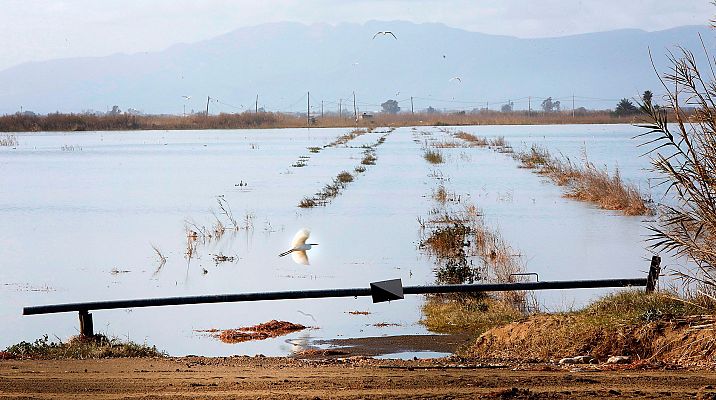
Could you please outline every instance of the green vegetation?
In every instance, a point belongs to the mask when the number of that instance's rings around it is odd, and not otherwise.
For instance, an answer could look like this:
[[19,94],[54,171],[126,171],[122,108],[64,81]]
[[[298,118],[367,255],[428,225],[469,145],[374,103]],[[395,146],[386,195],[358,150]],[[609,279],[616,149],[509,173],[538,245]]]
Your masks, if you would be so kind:
[[49,340],[47,334],[33,342],[23,342],[7,347],[3,353],[5,358],[59,359],[64,358],[78,359],[99,358],[138,357],[163,357],[167,354],[160,351],[154,346],[121,341],[115,338],[108,338],[103,335],[99,334],[88,338],[77,336],[71,338],[66,342],[53,342]]

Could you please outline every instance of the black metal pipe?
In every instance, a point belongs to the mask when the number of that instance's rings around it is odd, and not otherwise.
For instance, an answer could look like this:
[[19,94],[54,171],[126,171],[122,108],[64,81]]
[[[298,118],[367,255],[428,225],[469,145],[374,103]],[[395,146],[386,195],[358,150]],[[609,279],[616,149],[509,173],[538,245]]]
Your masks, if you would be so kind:
[[[346,289],[330,289],[250,293],[161,298],[88,302],[24,307],[22,315],[29,315],[92,310],[197,304],[231,302],[319,298],[371,296],[371,288],[350,288]],[[637,286],[646,286],[647,278],[636,278],[634,279],[617,279],[595,280],[529,282],[515,283],[483,284],[407,286],[403,288],[404,294],[429,294],[533,290],[595,288]]]
[[508,283],[488,284],[444,285],[420,286],[408,286],[403,288],[404,294],[426,294],[449,293],[482,292],[512,291],[533,290],[564,289],[596,288],[615,287],[638,286],[646,286],[647,278],[634,278],[632,279],[581,280],[575,281],[550,281],[530,282]]

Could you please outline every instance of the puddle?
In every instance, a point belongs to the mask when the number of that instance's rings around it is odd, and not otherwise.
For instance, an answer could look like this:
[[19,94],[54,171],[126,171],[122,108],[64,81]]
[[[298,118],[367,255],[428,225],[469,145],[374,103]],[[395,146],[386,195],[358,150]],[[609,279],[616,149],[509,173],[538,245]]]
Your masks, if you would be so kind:
[[427,351],[420,351],[418,352],[404,352],[385,354],[373,357],[379,359],[396,359],[403,360],[422,359],[441,358],[450,356],[452,353],[435,352]]

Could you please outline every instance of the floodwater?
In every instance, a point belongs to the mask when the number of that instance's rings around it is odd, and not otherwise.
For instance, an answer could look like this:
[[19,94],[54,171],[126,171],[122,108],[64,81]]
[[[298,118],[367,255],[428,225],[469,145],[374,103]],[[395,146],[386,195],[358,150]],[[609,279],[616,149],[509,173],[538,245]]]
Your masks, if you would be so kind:
[[[447,189],[483,209],[489,224],[498,229],[521,257],[528,271],[538,273],[541,280],[645,277],[650,255],[643,241],[647,232],[642,217],[627,217],[562,197],[561,189],[528,170],[519,169],[512,158],[488,149],[470,148],[442,149],[447,162],[431,166],[422,158],[424,140],[449,138],[442,128],[396,128],[376,150],[377,161],[324,207],[305,209],[296,207],[303,197],[311,197],[343,170],[352,172],[363,158],[363,145],[373,145],[388,130],[380,129],[341,145],[310,153],[308,147],[323,147],[351,129],[307,129],[48,133],[18,134],[18,148],[0,147],[0,347],[46,335],[63,339],[78,332],[76,313],[21,316],[23,306],[87,301],[325,288],[366,287],[373,281],[401,278],[404,285],[434,284],[433,261],[417,250],[420,233],[418,219],[436,205],[430,194],[437,184],[431,176],[442,175]],[[420,323],[422,296],[409,296],[404,300],[372,305],[370,298],[351,298],[198,305],[94,311],[95,332],[154,345],[174,355],[289,354],[314,339],[428,333]],[[504,136],[516,148],[538,142],[552,151],[578,158],[584,153],[597,165],[618,166],[623,176],[646,189],[648,161],[630,138],[641,130],[627,125],[567,126],[500,126],[459,128],[481,136]],[[301,332],[265,341],[225,344],[197,330],[238,328],[272,320],[285,320],[313,327]],[[228,225],[216,201],[220,195],[242,229],[205,242],[199,238],[193,257],[187,258],[187,223],[210,228],[218,216]],[[609,289],[538,292],[538,299],[546,310],[575,308]],[[304,226],[312,230],[311,242],[320,243],[308,252],[310,266],[277,255],[288,248],[293,235]],[[234,257],[233,261],[215,263],[214,255]],[[162,267],[152,245],[168,258]],[[293,167],[303,155],[306,166]],[[349,311],[369,311],[366,316]]]

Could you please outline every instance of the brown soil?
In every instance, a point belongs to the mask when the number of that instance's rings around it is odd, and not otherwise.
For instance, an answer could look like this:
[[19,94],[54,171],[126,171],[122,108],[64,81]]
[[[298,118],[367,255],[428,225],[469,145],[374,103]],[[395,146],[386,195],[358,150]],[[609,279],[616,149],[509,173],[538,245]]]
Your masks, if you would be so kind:
[[305,326],[284,321],[272,320],[268,322],[252,326],[234,329],[220,330],[215,329],[203,330],[199,330],[196,332],[206,332],[217,338],[225,343],[237,343],[255,340],[262,340],[279,336],[306,329]]
[[491,365],[464,359],[441,359],[414,361],[377,360],[358,357],[341,360],[303,360],[283,358],[243,357],[212,358],[187,357],[177,358],[100,359],[96,360],[0,360],[0,398],[69,399],[97,398],[102,399],[253,399],[257,398],[296,399],[436,398],[467,399],[618,399],[622,398],[697,399],[715,399],[716,372],[683,370],[644,370],[610,371],[572,369],[543,364],[531,365]]

